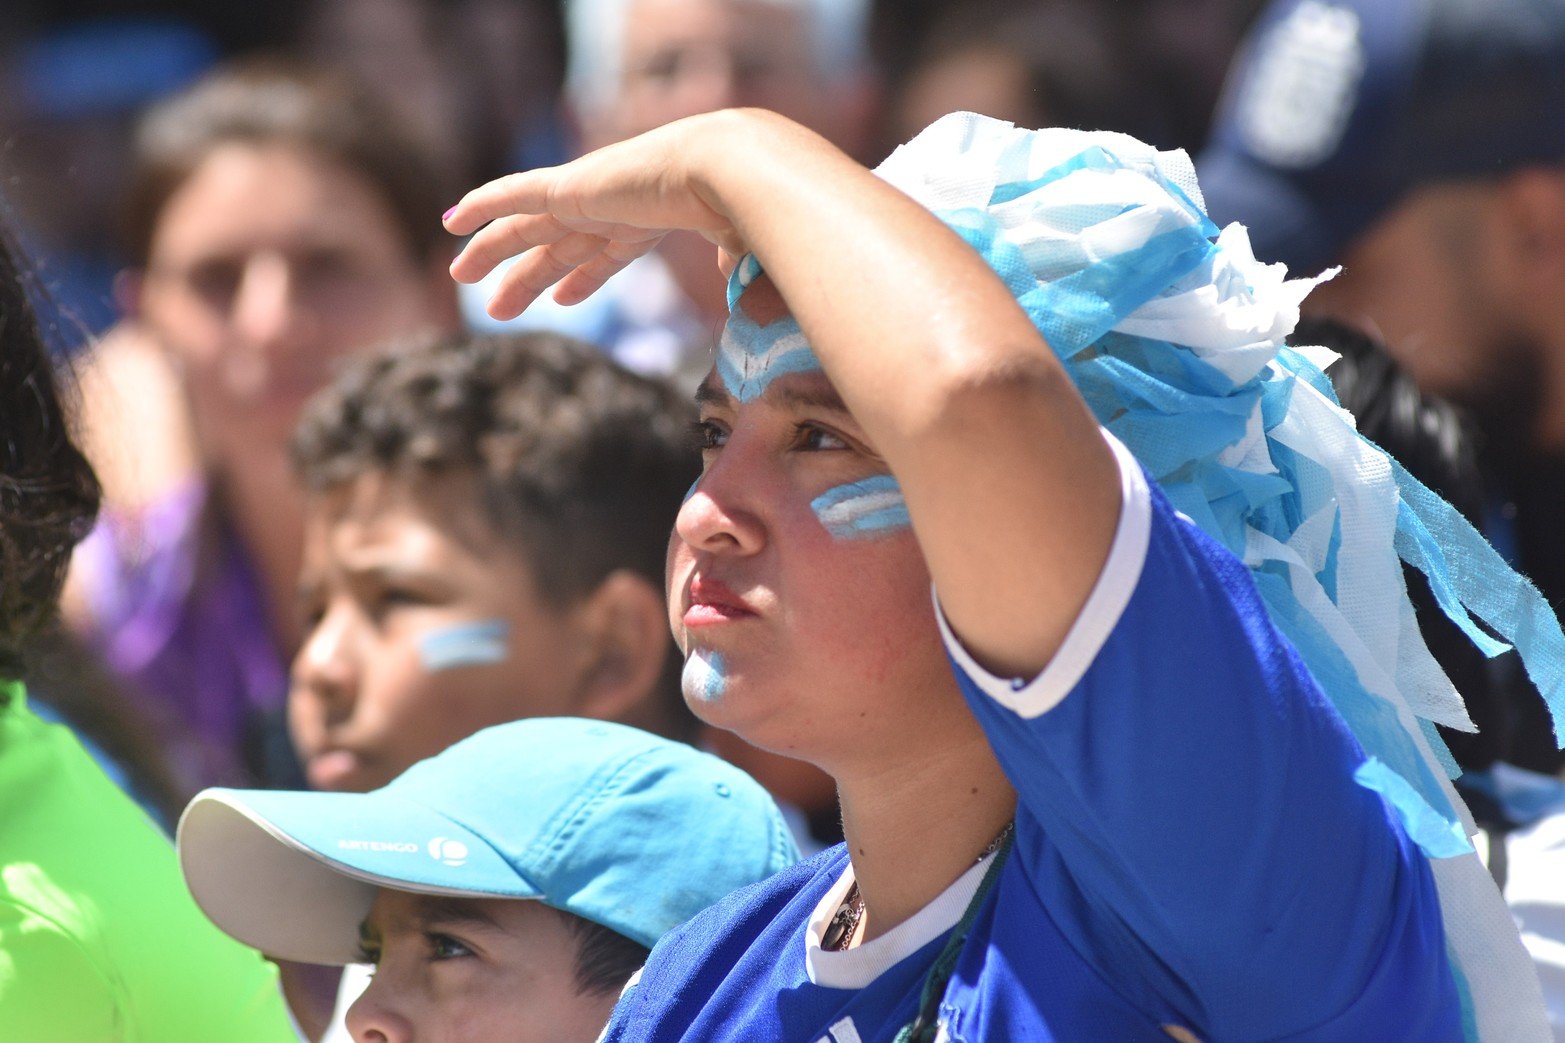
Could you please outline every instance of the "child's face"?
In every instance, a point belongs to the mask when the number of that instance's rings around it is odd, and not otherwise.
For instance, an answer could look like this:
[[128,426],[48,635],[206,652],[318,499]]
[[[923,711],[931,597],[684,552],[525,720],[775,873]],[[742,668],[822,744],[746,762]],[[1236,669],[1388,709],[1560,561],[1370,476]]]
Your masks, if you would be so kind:
[[578,943],[560,915],[532,900],[463,900],[381,890],[363,926],[364,955],[377,966],[371,985],[348,1011],[345,1022],[355,1041],[549,1041],[589,1043],[598,1037],[612,1010],[616,995],[579,994],[573,977]]
[[685,694],[696,715],[768,749],[798,756],[832,770],[882,726],[891,699],[901,708],[896,716],[934,722],[953,705],[960,709],[935,625],[927,570],[907,520],[905,505],[885,466],[812,357],[774,290],[763,278],[747,291],[719,349],[719,362],[699,393],[705,445],[703,476],[680,511],[670,551],[670,615],[677,642],[686,653]]
[[289,707],[290,731],[311,785],[324,790],[363,791],[381,786],[418,761],[487,726],[521,718],[572,713],[588,650],[573,610],[553,607],[538,594],[532,571],[520,548],[497,533],[481,510],[476,479],[464,472],[411,481],[373,472],[312,499],[307,514],[300,600],[304,639],[293,665]]

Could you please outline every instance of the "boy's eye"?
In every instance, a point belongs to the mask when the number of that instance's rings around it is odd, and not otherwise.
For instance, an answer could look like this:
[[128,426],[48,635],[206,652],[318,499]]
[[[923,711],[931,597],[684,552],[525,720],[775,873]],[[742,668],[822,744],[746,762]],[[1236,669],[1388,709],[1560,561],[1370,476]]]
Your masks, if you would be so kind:
[[701,420],[691,423],[690,428],[690,441],[693,449],[702,452],[719,448],[726,442],[728,435],[727,431],[720,425],[710,420]]
[[355,956],[355,962],[377,966],[381,957],[381,952],[378,944],[362,941],[358,944]]
[[449,959],[474,955],[472,950],[460,941],[446,934],[431,933],[425,936],[430,944],[431,958],[437,960]]
[[430,601],[425,595],[405,588],[386,588],[376,591],[369,607],[373,618],[378,619],[394,611],[401,609],[428,605]]

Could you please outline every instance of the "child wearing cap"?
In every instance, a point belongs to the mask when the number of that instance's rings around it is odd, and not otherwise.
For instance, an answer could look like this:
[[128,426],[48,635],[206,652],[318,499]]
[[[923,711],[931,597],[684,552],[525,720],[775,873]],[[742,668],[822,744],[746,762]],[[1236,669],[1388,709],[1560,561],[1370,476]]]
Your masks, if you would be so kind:
[[[303,640],[292,666],[288,708],[290,731],[309,783],[317,789],[361,792],[383,785],[418,761],[489,725],[525,717],[565,715],[617,720],[676,738],[689,738],[695,723],[679,698],[679,665],[666,630],[660,590],[666,529],[697,468],[688,442],[689,404],[660,382],[631,374],[586,344],[535,331],[515,336],[435,335],[389,347],[358,360],[307,404],[291,446],[295,470],[308,490],[299,603]],[[356,966],[343,976],[327,1039],[345,1039],[341,1017],[368,977]]]
[[177,847],[191,894],[219,927],[249,944],[290,960],[332,965],[364,959],[376,965],[374,981],[348,1012],[347,1025],[356,1040],[439,1039],[591,1041],[601,1032],[617,995],[661,936],[718,898],[777,872],[797,858],[789,832],[770,796],[743,772],[710,755],[623,725],[572,718],[538,718],[484,729],[366,795],[210,789],[196,797],[181,819]]
[[608,1040],[1311,1039],[1544,1039],[1538,990],[1504,909],[1474,855],[1429,722],[1471,726],[1411,623],[1398,554],[1430,573],[1444,609],[1484,642],[1465,605],[1508,634],[1555,697],[1565,640],[1548,608],[1433,498],[1354,432],[1318,368],[1325,357],[1281,344],[1310,285],[1254,261],[1242,228],[1210,225],[1187,159],[1114,134],[1022,130],[964,113],[941,120],[871,175],[816,136],[770,113],[738,111],[691,118],[555,168],[510,176],[470,192],[444,219],[450,232],[473,235],[451,270],[468,282],[520,252],[489,304],[503,318],[553,286],[557,302],[577,301],[672,229],[693,229],[717,244],[730,271],[731,320],[700,392],[704,474],[678,515],[669,558],[670,617],[686,657],[685,698],[704,720],[820,765],[837,779],[847,843],[720,904],[665,939],[616,1010]]

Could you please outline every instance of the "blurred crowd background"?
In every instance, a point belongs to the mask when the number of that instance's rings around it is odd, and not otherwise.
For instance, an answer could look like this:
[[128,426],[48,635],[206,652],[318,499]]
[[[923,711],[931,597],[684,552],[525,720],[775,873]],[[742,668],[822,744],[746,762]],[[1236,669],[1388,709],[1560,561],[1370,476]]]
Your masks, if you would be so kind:
[[[498,325],[483,311],[490,283],[459,289],[445,272],[458,244],[440,228],[440,212],[481,181],[574,156],[688,115],[738,105],[774,109],[816,130],[869,166],[942,114],[964,108],[1024,125],[1114,130],[1194,155],[1214,222],[1243,221],[1262,261],[1284,261],[1297,277],[1345,266],[1305,303],[1312,322],[1296,336],[1347,356],[1330,374],[1366,432],[1455,505],[1558,606],[1565,592],[1565,284],[1565,4],[1558,0],[886,0],[278,0],[259,6],[174,0],[8,0],[0,6],[0,199],[32,263],[31,290],[53,354],[69,365],[80,433],[104,488],[103,513],[74,558],[58,630],[28,652],[30,702],[69,725],[166,829],[198,788],[217,784],[364,790],[494,720],[566,712],[525,684],[542,669],[518,652],[514,679],[455,712],[449,678],[431,695],[412,666],[381,679],[299,594],[310,507],[299,477],[337,463],[346,434],[289,445],[305,407],[355,354],[398,339],[547,331],[585,340],[630,370],[691,389],[709,364],[727,304],[709,243],[673,236],[574,309],[541,301],[517,321]],[[1430,610],[1431,643],[1485,735],[1447,735],[1470,801],[1497,843],[1565,810],[1560,757],[1545,713],[1510,655],[1486,661]],[[655,587],[671,515],[697,464],[683,448],[635,522],[653,562],[637,599],[654,617],[639,690],[597,713],[700,742],[750,770],[788,807],[806,844],[840,840],[834,793],[826,776],[699,727],[683,711]],[[387,706],[350,768],[332,731],[353,716],[352,703]],[[369,430],[349,384],[335,399],[344,430]],[[1565,998],[1565,967],[1556,956],[1551,996]],[[657,399],[657,421],[678,428],[677,409]],[[444,422],[439,395],[417,407]],[[418,699],[438,712],[397,717]],[[554,534],[530,552],[559,556]]]
[[[385,100],[403,126],[439,153],[452,186],[467,186],[512,170],[558,162],[583,145],[584,129],[563,100],[566,54],[564,17],[558,0],[282,0],[259,7],[228,7],[183,0],[15,0],[0,7],[0,167],[12,209],[63,317],[58,345],[71,349],[107,329],[123,311],[114,294],[114,276],[130,261],[121,235],[132,130],[144,107],[187,86],[217,63],[256,53],[287,54],[360,77]],[[1200,147],[1233,48],[1260,6],[1257,0],[882,0],[842,5],[851,17],[868,18],[860,98],[837,92],[828,101],[839,138],[870,164],[943,112],[966,107],[1027,125],[1114,126],[1163,147]],[[753,70],[738,69],[723,77],[685,70],[690,82],[664,104],[691,111],[768,99]],[[657,16],[672,28],[685,22],[675,3]]]
[[[1030,126],[1065,125],[1123,130],[1163,147],[1201,148],[1237,42],[1258,13],[1259,0],[304,0],[241,9],[177,0],[17,0],[0,8],[0,175],[6,207],[35,269],[33,286],[51,348],[76,371],[83,438],[106,489],[103,519],[77,556],[63,610],[68,626],[29,658],[35,702],[96,744],[100,759],[168,823],[201,784],[309,783],[283,720],[288,689],[299,689],[307,627],[294,608],[304,509],[285,447],[306,398],[327,383],[347,354],[424,330],[495,332],[483,310],[486,288],[459,292],[442,271],[457,244],[438,229],[438,214],[467,188],[507,172],[551,163],[686,115],[742,104],[776,109],[816,129],[869,165],[944,112],[967,108]],[[556,329],[596,344],[629,368],[691,387],[705,369],[726,308],[707,244],[675,240],[588,305],[567,310],[542,302],[512,328]],[[759,764],[729,735],[705,737],[810,813],[823,840],[836,835],[832,794],[816,773]]]

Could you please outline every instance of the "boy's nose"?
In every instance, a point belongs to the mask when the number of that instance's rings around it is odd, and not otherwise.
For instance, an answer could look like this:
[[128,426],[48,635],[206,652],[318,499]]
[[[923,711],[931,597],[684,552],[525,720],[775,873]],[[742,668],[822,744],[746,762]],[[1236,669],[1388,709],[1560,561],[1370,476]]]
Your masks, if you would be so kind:
[[356,1043],[407,1043],[413,1039],[413,1029],[409,1021],[381,999],[387,995],[378,975],[366,991],[350,1006],[345,1017],[345,1026]]
[[305,689],[326,704],[328,717],[343,716],[347,707],[351,705],[358,681],[356,664],[352,653],[351,626],[340,614],[329,612],[307,633],[293,664],[293,680],[295,688]]

